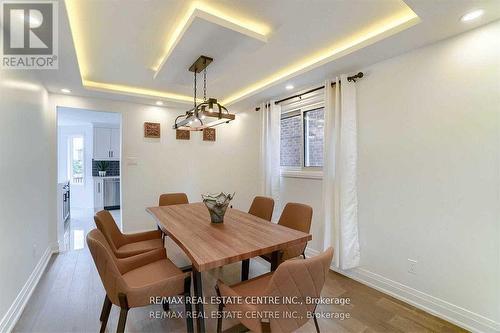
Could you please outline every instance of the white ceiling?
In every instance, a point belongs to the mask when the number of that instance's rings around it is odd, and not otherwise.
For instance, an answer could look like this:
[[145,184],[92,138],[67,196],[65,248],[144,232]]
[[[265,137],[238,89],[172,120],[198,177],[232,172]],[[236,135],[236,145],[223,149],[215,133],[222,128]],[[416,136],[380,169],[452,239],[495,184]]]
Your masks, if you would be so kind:
[[[223,90],[232,90],[236,87],[225,80],[223,75],[230,72],[231,63],[241,68],[238,61],[245,62],[244,57],[250,53],[261,49],[266,43],[244,35],[240,33],[213,23],[197,18],[189,27],[158,73],[155,79],[151,81],[151,73],[149,69],[142,85],[161,90],[162,89],[171,90],[186,95],[191,95],[193,91],[193,73],[186,71],[200,55],[207,55],[214,59],[207,69],[210,92],[218,96],[224,95]],[[201,83],[203,78],[200,74],[198,83]],[[126,82],[126,76],[120,79]]]
[[[238,18],[239,22],[263,26],[269,30],[263,40],[242,32],[238,24],[203,16],[193,17],[185,27],[157,73],[154,68],[163,58],[166,46],[175,34],[175,28],[183,25],[178,22],[192,2],[180,0],[111,1],[85,0],[69,0],[72,8],[78,7],[77,15],[73,15],[80,29],[73,40],[64,3],[60,1],[59,20],[59,70],[41,70],[41,78],[49,91],[58,93],[61,88],[70,88],[73,94],[116,99],[152,104],[159,99],[166,100],[166,105],[180,107],[184,102],[142,93],[98,91],[83,87],[81,79],[103,83],[145,89],[184,96],[188,103],[192,95],[192,73],[186,69],[201,54],[212,56],[214,61],[208,68],[208,95],[224,100],[248,90],[241,98],[237,98],[233,107],[237,109],[255,104],[267,98],[289,94],[283,87],[290,82],[298,89],[316,84],[338,73],[354,72],[373,63],[457,34],[500,18],[500,1],[494,0],[405,0],[360,0],[340,1],[318,0],[275,0],[271,1],[251,0],[235,0],[203,1],[205,5],[215,8],[230,18]],[[413,11],[421,21],[415,21],[379,35],[369,41],[296,71],[311,56],[322,55],[333,47],[373,31],[384,23]],[[464,24],[459,19],[465,12],[477,8],[483,8],[486,14],[477,21]]]

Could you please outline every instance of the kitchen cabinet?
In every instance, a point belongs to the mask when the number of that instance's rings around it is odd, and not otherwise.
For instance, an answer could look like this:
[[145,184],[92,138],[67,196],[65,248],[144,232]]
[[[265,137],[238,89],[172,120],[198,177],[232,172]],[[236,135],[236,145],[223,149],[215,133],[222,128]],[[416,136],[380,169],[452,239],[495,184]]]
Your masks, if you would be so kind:
[[111,154],[113,159],[114,158],[119,159],[120,155],[120,129],[118,128],[111,128],[110,148]]
[[97,211],[105,209],[120,209],[120,176],[109,176],[107,177],[94,177],[94,210]]
[[103,209],[104,205],[104,183],[103,178],[100,178],[94,177],[94,207],[95,211],[98,211]]
[[94,130],[94,134],[93,147],[94,145],[93,158],[96,160],[104,160],[110,158],[110,145],[111,129],[107,128],[103,128],[96,127]]
[[93,160],[120,160],[120,128],[98,127],[94,127],[94,145]]

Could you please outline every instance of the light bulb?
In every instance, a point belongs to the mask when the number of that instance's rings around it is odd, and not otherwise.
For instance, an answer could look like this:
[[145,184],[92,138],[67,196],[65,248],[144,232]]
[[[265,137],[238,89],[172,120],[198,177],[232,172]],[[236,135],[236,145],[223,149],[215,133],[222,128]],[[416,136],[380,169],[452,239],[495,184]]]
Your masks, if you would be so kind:
[[463,22],[467,22],[478,18],[482,16],[484,14],[484,10],[480,9],[479,10],[475,10],[468,13],[467,13],[461,17],[461,21]]

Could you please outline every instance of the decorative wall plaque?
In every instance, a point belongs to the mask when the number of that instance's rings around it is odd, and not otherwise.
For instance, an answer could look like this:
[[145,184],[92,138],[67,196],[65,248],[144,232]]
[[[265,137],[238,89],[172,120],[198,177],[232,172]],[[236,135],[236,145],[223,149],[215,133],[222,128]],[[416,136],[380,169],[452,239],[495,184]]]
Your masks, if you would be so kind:
[[214,128],[206,128],[204,129],[203,130],[203,140],[206,141],[216,141],[216,129]]
[[144,125],[144,137],[147,138],[160,138],[160,123],[145,122]]
[[177,129],[176,132],[176,139],[179,140],[190,140],[190,131],[188,130],[181,130]]

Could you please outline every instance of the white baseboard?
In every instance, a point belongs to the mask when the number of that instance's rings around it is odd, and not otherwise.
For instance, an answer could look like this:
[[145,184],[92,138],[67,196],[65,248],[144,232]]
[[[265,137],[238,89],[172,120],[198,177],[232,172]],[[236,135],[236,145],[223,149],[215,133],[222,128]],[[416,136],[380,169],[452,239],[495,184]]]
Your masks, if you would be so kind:
[[[332,265],[331,269],[336,272],[368,286],[414,306],[425,311],[473,332],[482,333],[500,333],[500,323],[468,310],[428,294],[422,292],[362,268],[356,268],[346,271],[340,270]],[[307,248],[305,252],[307,257],[316,256],[319,252],[313,249]]]
[[36,266],[9,309],[0,322],[0,332],[5,333],[11,332],[19,319],[22,313],[46,268],[52,254],[58,251],[58,245],[49,245],[40,259]]

